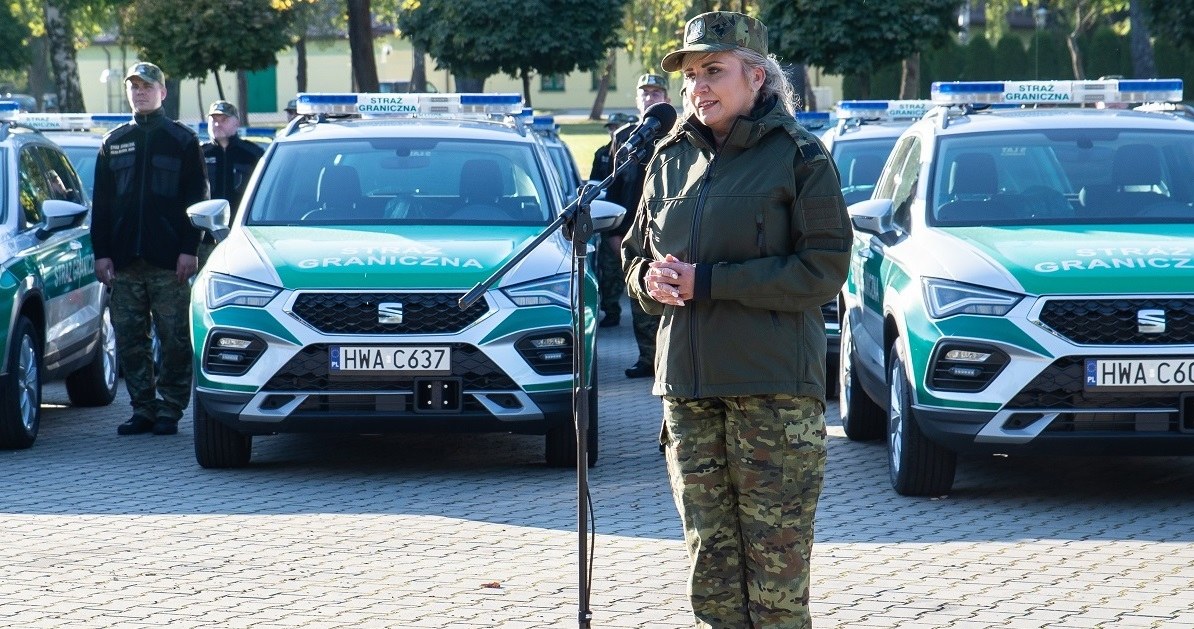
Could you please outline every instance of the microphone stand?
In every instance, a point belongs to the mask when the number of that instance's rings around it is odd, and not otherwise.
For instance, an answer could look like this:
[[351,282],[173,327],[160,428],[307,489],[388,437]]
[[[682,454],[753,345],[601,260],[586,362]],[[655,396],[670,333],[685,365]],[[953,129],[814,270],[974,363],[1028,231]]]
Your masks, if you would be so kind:
[[573,364],[573,411],[576,430],[577,465],[579,581],[578,608],[578,625],[580,629],[589,629],[592,616],[589,605],[591,578],[587,537],[590,500],[587,475],[588,463],[589,395],[592,385],[589,375],[585,338],[585,284],[588,241],[594,233],[591,212],[591,202],[617,178],[626,168],[641,161],[654,146],[654,142],[648,139],[639,147],[625,153],[622,164],[615,163],[613,172],[597,185],[587,184],[580,189],[578,196],[533,240],[517,252],[487,278],[470,289],[457,303],[463,311],[474,303],[502,277],[539,245],[562,227],[572,246],[572,283],[575,294],[572,327],[574,341]]

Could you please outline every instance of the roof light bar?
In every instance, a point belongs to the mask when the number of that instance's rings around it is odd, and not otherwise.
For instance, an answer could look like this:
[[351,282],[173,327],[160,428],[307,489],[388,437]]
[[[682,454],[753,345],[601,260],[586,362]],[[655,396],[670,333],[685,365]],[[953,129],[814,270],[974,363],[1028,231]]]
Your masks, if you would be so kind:
[[0,121],[10,121],[15,119],[20,110],[20,103],[13,101],[0,100]]
[[796,111],[795,118],[799,124],[809,129],[820,129],[829,126],[833,121],[833,117],[829,111]]
[[1183,83],[1181,79],[1135,79],[1131,80],[1105,79],[1101,80],[934,82],[931,88],[933,102],[940,104],[970,104],[979,103],[1002,104],[1056,104],[1073,103],[1077,104],[1110,103],[1173,102],[1181,101],[1183,97]]
[[550,115],[541,115],[537,116],[533,116],[531,124],[533,130],[544,132],[550,132],[555,130],[556,126],[554,116]]
[[477,93],[444,94],[436,93],[397,94],[393,93],[301,93],[297,95],[296,110],[298,114],[357,114],[369,117],[401,116],[410,117],[418,116],[489,115],[520,115],[523,109],[521,95],[514,93],[491,94]]
[[85,131],[110,128],[129,122],[133,119],[132,114],[98,114],[76,113],[32,113],[26,112],[18,115],[16,119],[25,125],[44,131]]
[[860,118],[886,120],[918,119],[937,104],[929,100],[845,100],[838,103],[837,112],[839,118]]

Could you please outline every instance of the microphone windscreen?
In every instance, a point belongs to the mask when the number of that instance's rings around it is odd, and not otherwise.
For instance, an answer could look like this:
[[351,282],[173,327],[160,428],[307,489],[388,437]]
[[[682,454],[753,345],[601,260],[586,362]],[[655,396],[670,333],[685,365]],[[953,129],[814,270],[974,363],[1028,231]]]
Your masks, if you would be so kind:
[[655,137],[659,138],[671,131],[677,120],[677,113],[674,107],[668,103],[657,103],[647,108],[643,115],[644,122],[648,118],[653,118],[659,122],[659,126],[655,133]]

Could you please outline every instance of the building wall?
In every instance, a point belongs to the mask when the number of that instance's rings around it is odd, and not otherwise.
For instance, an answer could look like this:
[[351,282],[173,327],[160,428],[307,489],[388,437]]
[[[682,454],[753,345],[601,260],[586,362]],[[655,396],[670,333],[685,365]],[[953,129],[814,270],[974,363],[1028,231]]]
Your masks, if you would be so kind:
[[[93,45],[79,51],[78,62],[85,105],[89,113],[128,111],[123,85],[123,69],[139,60],[132,49],[123,51],[116,45]],[[352,86],[349,47],[346,39],[307,42],[308,92],[351,92]],[[540,76],[531,78],[531,101],[536,110],[567,114],[587,115],[592,108],[596,93],[590,72],[574,72],[564,78],[564,91],[542,91]],[[409,81],[413,66],[412,50],[408,41],[392,36],[380,36],[374,42],[379,81]],[[605,100],[605,112],[634,110],[634,83],[642,72],[641,64],[620,51],[617,56],[615,77]],[[249,114],[250,124],[262,124],[282,121],[284,104],[295,95],[297,58],[292,48],[278,53],[276,66],[277,96],[276,111]],[[214,79],[210,76],[204,81],[186,80],[181,83],[180,120],[188,123],[202,121],[208,104],[219,97]],[[521,79],[500,74],[489,77],[485,83],[485,91],[522,93]],[[434,59],[426,56],[427,79],[442,92],[455,90],[449,72],[435,69]],[[812,76],[813,84],[820,86],[818,97],[827,92],[835,98],[840,94],[840,81],[833,77],[824,78],[818,73]],[[220,73],[225,99],[237,102],[236,73]],[[679,74],[672,74],[673,102],[678,98]],[[833,101],[819,104],[825,110]]]

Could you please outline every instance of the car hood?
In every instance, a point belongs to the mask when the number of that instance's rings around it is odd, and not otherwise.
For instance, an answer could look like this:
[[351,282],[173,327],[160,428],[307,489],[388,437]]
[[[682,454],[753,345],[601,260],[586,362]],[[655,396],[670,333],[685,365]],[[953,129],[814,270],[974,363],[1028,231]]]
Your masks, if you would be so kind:
[[[484,280],[537,236],[543,228],[535,226],[416,226],[340,226],[318,227],[262,226],[246,227],[233,235],[223,256],[223,263],[235,268],[240,253],[249,246],[286,289],[405,288],[467,289]],[[539,245],[497,284],[506,285],[566,272],[569,258],[562,238],[553,236]]]
[[942,228],[934,236],[941,241],[927,243],[935,262],[936,276],[1030,294],[1122,294],[1172,292],[1179,281],[1187,281],[1194,269],[1194,224],[1147,225],[1097,225],[1034,227],[1023,226]]

